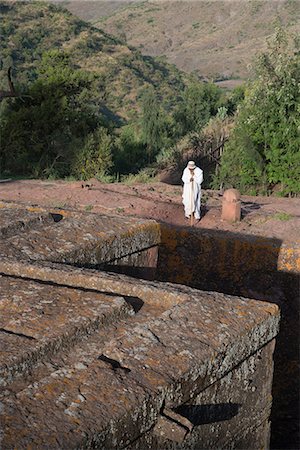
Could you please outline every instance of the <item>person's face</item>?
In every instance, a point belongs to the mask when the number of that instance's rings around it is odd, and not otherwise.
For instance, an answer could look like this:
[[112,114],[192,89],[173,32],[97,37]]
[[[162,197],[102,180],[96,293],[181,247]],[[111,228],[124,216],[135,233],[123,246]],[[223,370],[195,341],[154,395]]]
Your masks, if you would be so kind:
[[191,175],[193,175],[194,171],[194,169],[193,168],[189,168]]

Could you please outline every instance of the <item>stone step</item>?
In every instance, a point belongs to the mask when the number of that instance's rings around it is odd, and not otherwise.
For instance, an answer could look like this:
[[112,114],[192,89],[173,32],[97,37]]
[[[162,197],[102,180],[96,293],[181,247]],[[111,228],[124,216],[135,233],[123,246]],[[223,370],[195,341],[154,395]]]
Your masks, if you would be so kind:
[[92,269],[85,269],[63,264],[43,261],[31,261],[17,260],[12,258],[2,257],[0,260],[0,274],[21,278],[35,280],[62,286],[67,286],[76,288],[94,290],[99,292],[117,294],[123,296],[128,296],[137,297],[144,301],[157,307],[164,305],[164,309],[189,299],[191,294],[194,290],[186,286],[163,282],[154,282],[138,279],[120,274],[110,273]]
[[[0,242],[0,250],[3,255],[20,259],[41,260],[81,265],[98,265],[105,262],[109,262],[158,245],[160,241],[160,229],[158,224],[154,221],[106,216],[68,211],[59,211],[63,219],[55,222],[52,218],[51,224],[47,224],[43,227],[35,227],[27,231],[26,235],[21,233],[12,236]],[[55,217],[56,212],[52,212],[49,217]]]
[[14,376],[27,373],[41,360],[46,360],[57,352],[70,347],[99,328],[115,322],[129,314],[134,314],[133,308],[121,296],[107,295],[94,291],[83,290],[19,279],[4,276],[0,276],[1,289],[0,294],[0,366],[1,384],[7,384]]

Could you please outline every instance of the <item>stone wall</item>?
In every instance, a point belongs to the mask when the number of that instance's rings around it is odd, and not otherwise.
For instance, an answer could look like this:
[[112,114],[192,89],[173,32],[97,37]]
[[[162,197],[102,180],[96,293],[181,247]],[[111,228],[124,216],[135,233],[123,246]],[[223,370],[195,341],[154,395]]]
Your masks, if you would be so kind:
[[172,227],[164,225],[161,228],[161,245],[159,251],[157,274],[159,280],[185,284],[199,289],[210,290],[267,301],[277,304],[281,310],[281,327],[275,351],[275,367],[273,391],[274,397],[272,416],[273,427],[272,432],[272,445],[276,448],[295,448],[299,442],[299,350],[300,334],[299,307],[300,279],[300,242],[283,242],[277,239],[210,230]]
[[284,285],[285,278],[290,290],[292,286],[291,280],[297,280],[300,274],[300,242],[283,242],[279,239],[231,233],[233,232],[173,227],[162,225],[157,278],[192,286],[196,288],[249,295],[254,296],[256,292],[272,295],[272,289],[275,278],[276,284]]
[[[163,450],[214,449],[257,449],[268,448],[270,435],[270,424],[269,419],[271,410],[270,383],[273,366],[273,353],[275,341],[272,341],[231,371],[220,380],[214,383],[200,393],[191,401],[177,408],[176,412],[188,420],[192,425],[191,429],[186,430],[186,423],[179,418],[177,425],[171,422],[167,415],[163,416],[165,422],[159,431],[155,428],[131,445],[130,449],[150,448]],[[172,441],[172,434],[167,427],[168,421],[174,429]],[[186,437],[181,441],[182,434]]]

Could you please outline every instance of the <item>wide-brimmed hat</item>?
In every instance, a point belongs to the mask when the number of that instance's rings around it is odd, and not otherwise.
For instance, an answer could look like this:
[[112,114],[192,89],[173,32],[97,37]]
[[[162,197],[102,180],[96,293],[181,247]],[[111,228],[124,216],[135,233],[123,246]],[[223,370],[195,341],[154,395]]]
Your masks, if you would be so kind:
[[188,168],[191,169],[195,169],[196,165],[194,161],[189,161],[187,165]]

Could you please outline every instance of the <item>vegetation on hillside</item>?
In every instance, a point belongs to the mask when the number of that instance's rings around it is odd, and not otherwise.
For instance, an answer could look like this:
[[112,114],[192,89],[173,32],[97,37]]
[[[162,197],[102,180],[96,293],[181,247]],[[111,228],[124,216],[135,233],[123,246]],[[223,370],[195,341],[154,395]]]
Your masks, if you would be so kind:
[[23,93],[29,83],[37,80],[38,74],[37,67],[44,53],[50,50],[59,49],[69,55],[73,70],[80,69],[95,75],[90,88],[93,92],[95,102],[111,120],[120,122],[135,117],[140,110],[139,101],[142,89],[150,85],[154,86],[165,109],[172,109],[178,96],[188,80],[188,76],[178,70],[173,66],[155,60],[149,57],[143,57],[139,51],[126,45],[118,39],[109,35],[72,15],[69,11],[55,4],[48,4],[42,1],[15,2],[1,1],[0,5],[1,23],[1,83],[0,87],[4,87],[6,70],[10,65]]
[[[0,174],[42,177],[75,177],[81,179],[96,177],[102,180],[119,180],[126,175],[141,172],[143,177],[159,169],[177,167],[181,170],[187,159],[208,157],[209,150],[224,144],[224,139],[229,139],[221,160],[221,166],[214,177],[214,186],[232,186],[249,193],[267,193],[277,189],[282,195],[297,195],[300,191],[300,109],[300,55],[297,39],[291,43],[281,29],[267,51],[260,56],[256,64],[256,79],[245,88],[240,87],[227,94],[212,83],[201,82],[194,76],[188,76],[162,61],[143,56],[117,39],[81,21],[62,8],[42,2],[1,2],[3,55],[1,62],[2,87],[5,87],[7,67],[13,66],[17,81],[16,90],[21,94],[16,98],[4,99],[1,103],[0,133],[1,139]],[[209,187],[211,171],[206,170],[205,183]]]
[[300,193],[300,43],[298,39],[289,40],[281,28],[278,28],[276,35],[273,40],[269,42],[268,50],[260,55],[256,63],[256,79],[251,83],[246,91],[245,98],[239,109],[234,130],[222,156],[221,169],[215,180],[215,185],[234,186],[243,192],[266,193],[275,189],[283,195],[295,195]]
[[69,175],[71,162],[75,147],[84,145],[84,138],[99,125],[99,119],[94,112],[90,102],[88,89],[93,79],[90,74],[81,70],[74,71],[67,54],[54,50],[44,54],[37,70],[37,80],[29,84],[24,96],[11,101],[3,101],[1,108],[1,120],[0,124],[1,144],[0,166],[2,172],[21,175],[32,175],[37,177],[54,175],[63,176]]
[[216,103],[221,99],[221,91],[213,86],[201,84],[196,80],[181,73],[174,67],[148,57],[144,57],[137,51],[74,17],[66,10],[56,5],[48,5],[43,2],[1,2],[0,7],[2,18],[3,58],[1,62],[3,87],[6,80],[7,67],[12,66],[18,82],[17,90],[22,95],[16,99],[4,100],[1,105],[1,121],[0,126],[1,140],[0,173],[41,177],[54,176],[59,177],[72,176],[87,178],[94,176],[119,178],[123,174],[136,172],[155,160],[158,153],[171,146],[183,135],[192,128],[205,123],[216,110]]

